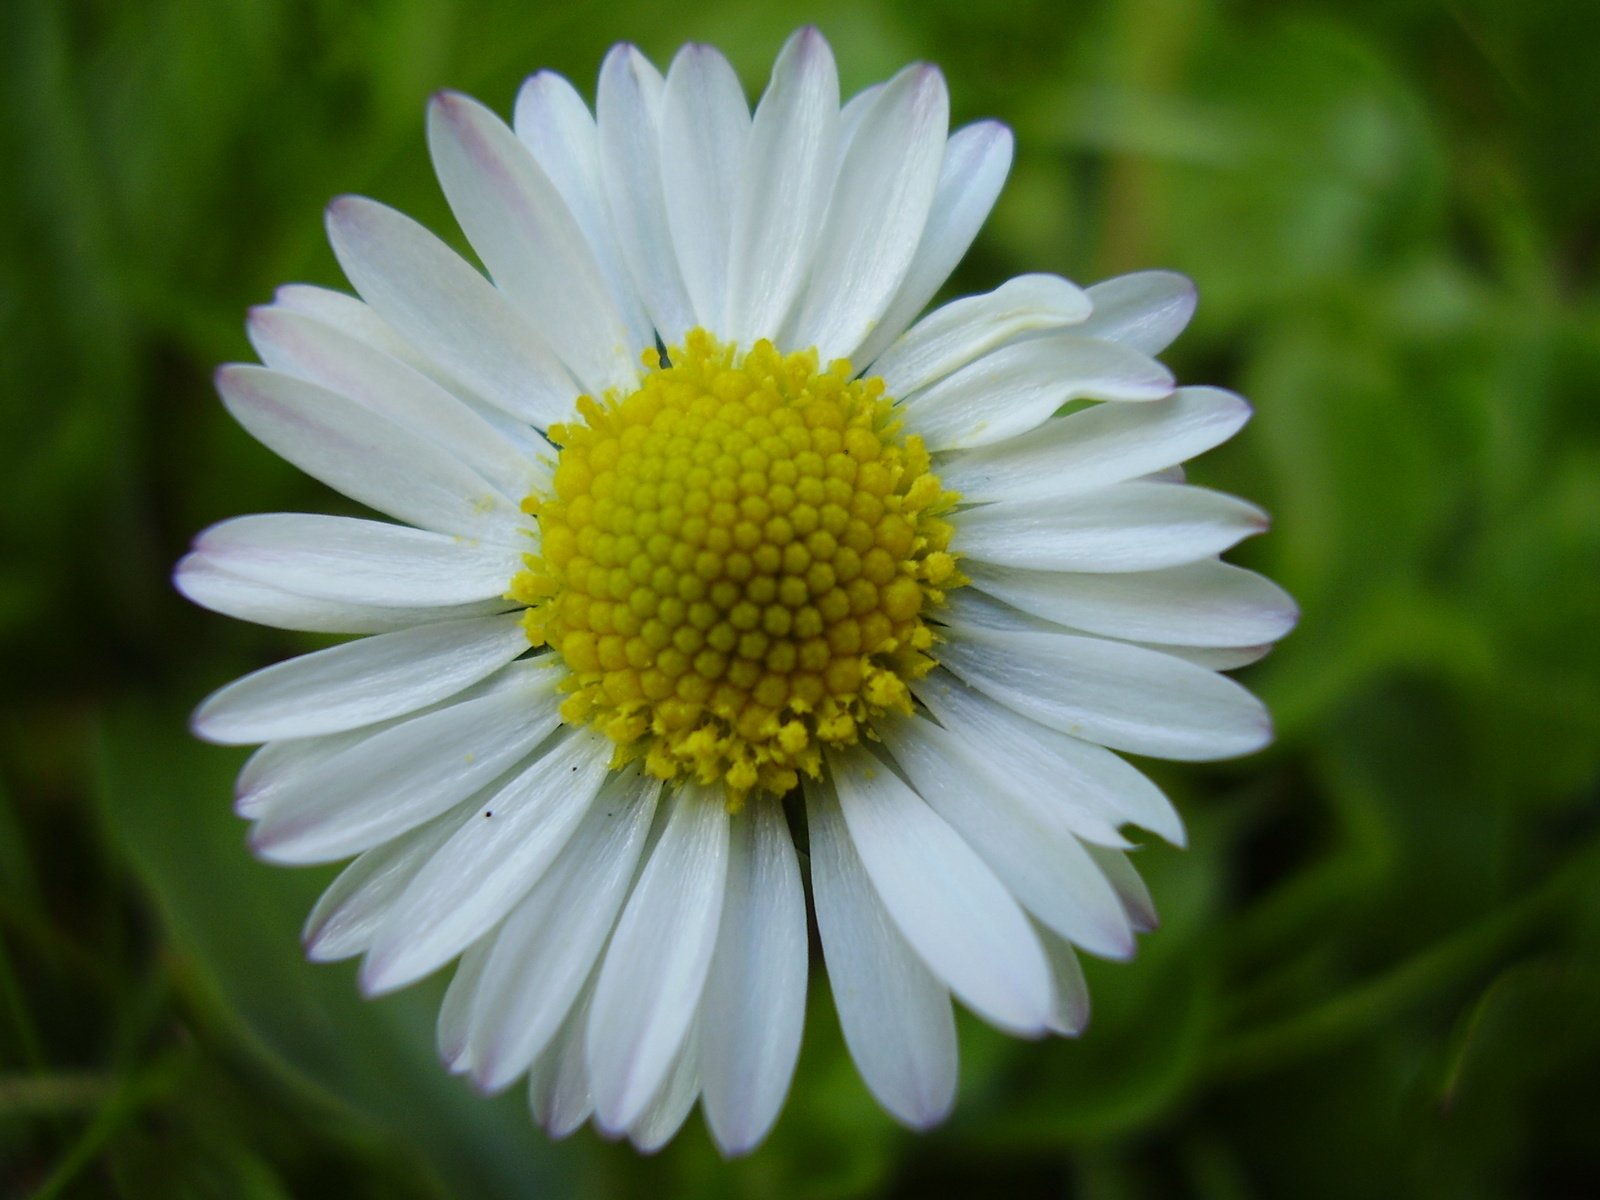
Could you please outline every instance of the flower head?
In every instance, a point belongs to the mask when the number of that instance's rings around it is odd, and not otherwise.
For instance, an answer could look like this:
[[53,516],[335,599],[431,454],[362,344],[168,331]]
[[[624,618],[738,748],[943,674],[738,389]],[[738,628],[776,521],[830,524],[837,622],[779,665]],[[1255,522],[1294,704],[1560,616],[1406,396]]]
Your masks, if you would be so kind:
[[245,676],[202,704],[195,729],[219,743],[265,743],[240,774],[237,805],[263,858],[291,864],[355,858],[316,906],[305,933],[313,959],[363,956],[362,986],[385,993],[459,959],[438,1023],[445,1061],[490,1091],[527,1078],[534,1116],[558,1135],[588,1120],[649,1150],[670,1139],[698,1098],[724,1151],[748,1152],[776,1120],[798,1056],[808,969],[805,872],[847,1046],[875,1097],[908,1125],[937,1122],[954,1100],[956,1045],[950,997],[1019,1036],[1079,1032],[1089,1007],[1074,953],[1126,958],[1155,913],[1126,853],[1129,824],[1179,843],[1182,823],[1160,792],[1112,751],[1195,760],[1250,753],[1271,736],[1262,705],[1219,672],[1251,661],[1293,624],[1294,605],[1273,585],[1216,557],[1267,522],[1251,504],[1184,484],[1177,464],[1232,436],[1249,412],[1230,392],[1178,386],[1155,357],[1189,319],[1194,292],[1182,277],[1150,271],[1083,290],[1056,276],[1027,275],[917,317],[971,243],[1010,167],[1011,135],[992,121],[948,133],[945,82],[919,65],[841,105],[830,49],[809,29],[784,47],[753,117],[728,62],[708,47],[686,46],[664,78],[632,47],[616,47],[602,67],[595,116],[563,78],[539,73],[522,88],[511,128],[469,98],[441,94],[429,110],[429,142],[444,191],[488,278],[403,215],[361,198],[329,206],[330,240],[359,297],[290,285],[248,321],[262,364],[223,367],[217,386],[236,419],[287,460],[393,521],[293,514],[238,517],[203,532],[176,572],[181,591],[211,609],[281,628],[366,635]]

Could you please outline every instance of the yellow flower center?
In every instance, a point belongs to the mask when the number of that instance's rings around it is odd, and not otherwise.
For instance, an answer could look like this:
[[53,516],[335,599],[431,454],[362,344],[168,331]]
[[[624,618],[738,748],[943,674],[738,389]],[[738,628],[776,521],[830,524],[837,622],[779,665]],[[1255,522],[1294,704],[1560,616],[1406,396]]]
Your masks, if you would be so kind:
[[530,606],[524,621],[530,641],[556,650],[570,671],[562,714],[569,723],[591,722],[618,745],[617,765],[642,755],[654,776],[724,783],[730,807],[756,789],[780,795],[820,769],[822,747],[855,743],[875,713],[911,710],[907,681],[931,670],[934,635],[924,618],[961,579],[947,549],[952,529],[941,517],[958,497],[941,489],[920,438],[902,435],[880,378],[855,379],[846,360],[820,371],[815,350],[782,355],[766,340],[742,356],[697,328],[665,364],[653,350],[643,356],[649,371],[637,391],[578,400],[579,420],[549,430],[559,451],[550,494],[531,495],[523,506],[538,519],[542,545],[513,583],[512,595]]

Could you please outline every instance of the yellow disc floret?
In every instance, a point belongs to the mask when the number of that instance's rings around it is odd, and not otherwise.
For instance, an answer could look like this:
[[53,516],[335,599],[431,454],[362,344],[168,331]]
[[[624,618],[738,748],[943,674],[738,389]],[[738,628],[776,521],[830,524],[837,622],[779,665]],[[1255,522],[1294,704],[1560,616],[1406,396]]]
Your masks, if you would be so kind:
[[540,526],[541,547],[513,582],[512,595],[530,606],[524,622],[532,644],[553,648],[570,670],[562,716],[571,723],[591,722],[618,745],[617,763],[643,756],[654,776],[723,784],[735,807],[753,790],[781,794],[820,769],[822,747],[855,743],[873,715],[912,707],[906,682],[931,670],[934,635],[925,618],[961,580],[948,550],[951,528],[941,517],[957,498],[941,489],[920,438],[903,435],[879,378],[856,379],[843,359],[820,371],[816,351],[781,354],[765,340],[742,356],[695,329],[667,363],[648,351],[644,382],[631,394],[579,399],[579,420],[549,430],[559,452],[550,491],[524,502]]

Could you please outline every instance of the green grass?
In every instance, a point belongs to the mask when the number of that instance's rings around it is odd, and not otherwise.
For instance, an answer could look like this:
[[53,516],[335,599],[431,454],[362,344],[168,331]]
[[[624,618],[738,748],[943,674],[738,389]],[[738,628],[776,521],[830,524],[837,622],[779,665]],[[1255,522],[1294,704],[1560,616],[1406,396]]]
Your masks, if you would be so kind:
[[376,195],[455,238],[426,160],[421,112],[432,89],[458,86],[506,112],[522,75],[550,65],[589,90],[606,46],[634,39],[661,64],[688,37],[721,44],[755,94],[794,15],[788,6],[707,0],[678,15],[649,3],[190,0],[16,0],[0,24],[0,478],[0,1197],[1023,1196],[1578,1197],[1598,1186],[1600,1028],[1600,145],[1599,9],[1580,0],[1296,3],[1121,0],[981,6],[954,0],[825,0],[807,12],[833,40],[848,91],[925,57],[947,72],[957,122],[994,115],[1018,130],[1019,156],[1006,194],[951,292],[987,289],[1017,271],[1058,271],[1083,282],[1148,265],[1186,270],[1202,289],[1198,319],[1168,357],[1183,380],[1235,387],[1258,409],[1243,435],[1195,465],[1193,478],[1264,502],[1277,527],[1235,557],[1283,582],[1303,603],[1302,625],[1267,662],[1242,674],[1278,714],[1279,742],[1253,760],[1198,769],[1154,767],[1191,824],[1191,849],[1140,855],[1166,923],[1132,964],[1089,964],[1096,1019],[1079,1042],[1021,1044],[964,1020],[961,1103],[942,1130],[910,1136],[877,1111],[850,1067],[823,989],[816,988],[795,1090],[772,1140],[748,1161],[721,1163],[696,1117],[666,1152],[648,1160],[583,1133],[556,1147],[527,1122],[519,1096],[485,1102],[436,1066],[431,1042],[438,983],[370,1004],[357,999],[352,969],[304,964],[296,931],[328,872],[274,870],[250,859],[228,801],[238,755],[190,741],[184,713],[218,683],[311,643],[196,611],[171,593],[167,573],[195,530],[237,512],[327,508],[330,499],[235,428],[209,389],[215,364],[249,357],[241,316],[290,279],[342,285],[322,237],[321,206],[341,191]]

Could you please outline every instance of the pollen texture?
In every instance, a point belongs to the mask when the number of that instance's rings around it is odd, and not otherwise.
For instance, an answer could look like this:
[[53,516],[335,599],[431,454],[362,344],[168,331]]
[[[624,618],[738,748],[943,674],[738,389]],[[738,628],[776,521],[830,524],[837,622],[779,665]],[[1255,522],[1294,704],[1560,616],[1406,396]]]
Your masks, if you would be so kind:
[[820,769],[823,746],[855,743],[874,714],[911,710],[907,681],[930,671],[935,638],[926,618],[962,580],[948,546],[952,529],[943,518],[957,496],[942,490],[920,438],[902,435],[880,379],[852,379],[848,361],[820,369],[815,351],[781,354],[765,340],[742,356],[696,329],[666,362],[647,351],[647,374],[636,392],[579,399],[579,420],[549,430],[559,453],[550,491],[524,501],[539,526],[541,545],[513,582],[512,595],[530,606],[524,620],[531,643],[555,650],[570,670],[562,716],[571,723],[591,722],[617,744],[617,764],[642,757],[652,775],[724,784],[731,807],[755,792],[781,794]]

